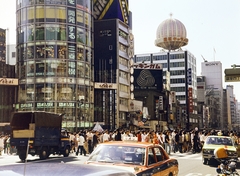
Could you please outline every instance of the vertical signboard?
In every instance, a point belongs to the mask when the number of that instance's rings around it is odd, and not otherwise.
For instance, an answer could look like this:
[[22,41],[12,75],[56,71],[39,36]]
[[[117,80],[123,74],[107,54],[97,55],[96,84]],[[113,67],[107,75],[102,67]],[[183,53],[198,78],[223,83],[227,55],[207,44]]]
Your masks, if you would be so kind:
[[188,100],[189,106],[189,112],[192,113],[193,113],[193,98],[192,94],[193,96],[192,89],[193,88],[189,87],[188,92],[188,98],[189,102]]
[[[74,8],[68,7],[67,10],[67,21],[68,25],[67,23],[68,35],[68,41],[70,41],[75,42],[76,40],[76,9]],[[68,5],[74,7],[76,7],[76,4],[75,0],[68,0]]]
[[6,62],[6,30],[4,29],[0,29],[0,62]]

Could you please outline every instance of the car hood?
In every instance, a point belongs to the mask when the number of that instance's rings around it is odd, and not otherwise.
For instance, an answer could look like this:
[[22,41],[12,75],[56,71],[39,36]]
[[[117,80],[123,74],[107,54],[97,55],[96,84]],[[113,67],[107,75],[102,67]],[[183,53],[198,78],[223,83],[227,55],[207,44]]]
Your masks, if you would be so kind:
[[210,144],[206,145],[206,143],[203,147],[203,149],[215,149],[221,147],[222,147],[228,150],[232,151],[236,151],[236,147],[232,146],[222,145],[214,145]]
[[106,166],[110,168],[110,167],[114,168],[128,171],[132,173],[137,173],[142,171],[146,169],[144,166],[134,165],[130,164],[128,165],[124,164],[108,163],[109,164],[103,163],[91,162],[89,163],[85,163],[87,164],[97,166]]
[[78,175],[85,176],[111,176],[115,175],[122,176],[134,176],[134,174],[133,173],[126,170],[123,170],[119,168],[114,168],[107,166],[102,166],[100,167],[87,165],[83,164],[79,164],[51,163],[39,163],[35,164],[31,163],[30,164],[8,165],[4,166],[0,166],[0,175],[22,176],[43,176],[41,175],[48,176],[56,175],[67,176],[80,176]]

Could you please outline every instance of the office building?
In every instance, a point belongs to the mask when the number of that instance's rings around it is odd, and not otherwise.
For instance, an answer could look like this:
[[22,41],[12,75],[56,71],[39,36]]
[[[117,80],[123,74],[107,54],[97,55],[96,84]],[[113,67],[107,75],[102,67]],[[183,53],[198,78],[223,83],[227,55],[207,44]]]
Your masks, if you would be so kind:
[[[155,63],[162,64],[163,72],[163,81],[165,85],[165,90],[167,86],[167,79],[166,72],[168,68],[167,62],[169,53],[170,69],[170,91],[175,92],[176,100],[180,105],[182,110],[182,114],[181,119],[177,119],[177,117],[173,117],[176,122],[178,127],[185,127],[188,119],[191,127],[195,127],[198,123],[197,108],[197,104],[196,100],[197,96],[197,86],[196,63],[196,59],[194,55],[188,51],[179,50],[179,51],[166,52],[162,52],[146,54],[139,54],[135,56],[135,63]],[[151,114],[151,117],[155,117],[155,114]],[[188,112],[187,114],[187,110],[189,110]]]
[[17,57],[16,61],[18,80],[19,78],[18,105],[17,110],[26,111],[32,110],[45,111],[59,113],[65,113],[63,127],[74,129],[89,127],[93,125],[93,95],[94,90],[93,77],[93,7],[93,1],[81,0],[76,1],[70,0],[46,0],[24,1],[17,1],[17,6],[16,15],[17,19],[16,23],[17,27]]
[[222,63],[219,61],[212,61],[210,62],[206,61],[201,63],[201,71],[202,69],[201,75],[206,77],[206,85],[205,100],[205,104],[209,109],[209,118],[208,127],[211,128],[219,128],[223,129],[223,123],[222,110],[223,90],[222,68]]

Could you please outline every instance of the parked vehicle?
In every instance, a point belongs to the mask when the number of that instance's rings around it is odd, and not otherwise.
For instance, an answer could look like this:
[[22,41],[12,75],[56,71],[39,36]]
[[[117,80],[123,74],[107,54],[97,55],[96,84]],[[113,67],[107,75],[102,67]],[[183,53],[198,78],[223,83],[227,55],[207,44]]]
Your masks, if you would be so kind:
[[48,158],[50,154],[55,154],[62,155],[65,157],[69,157],[70,147],[70,142],[68,136],[62,134],[62,120],[63,114],[58,114],[40,111],[30,111],[26,112],[14,112],[12,116],[10,124],[12,131],[10,141],[11,147],[16,147],[18,156],[21,160],[25,160],[28,154],[35,155],[39,155],[40,159],[44,159]]

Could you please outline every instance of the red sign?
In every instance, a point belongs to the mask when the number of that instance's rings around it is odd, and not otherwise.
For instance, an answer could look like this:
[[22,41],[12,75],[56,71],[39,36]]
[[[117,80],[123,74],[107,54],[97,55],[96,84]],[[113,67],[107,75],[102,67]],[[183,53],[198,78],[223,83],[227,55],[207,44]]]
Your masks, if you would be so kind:
[[192,94],[192,90],[191,86],[188,90],[188,98],[189,108],[189,112],[192,113],[193,113],[193,99]]

